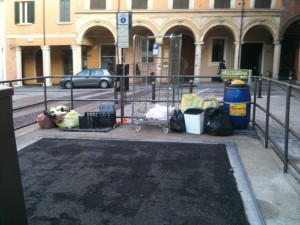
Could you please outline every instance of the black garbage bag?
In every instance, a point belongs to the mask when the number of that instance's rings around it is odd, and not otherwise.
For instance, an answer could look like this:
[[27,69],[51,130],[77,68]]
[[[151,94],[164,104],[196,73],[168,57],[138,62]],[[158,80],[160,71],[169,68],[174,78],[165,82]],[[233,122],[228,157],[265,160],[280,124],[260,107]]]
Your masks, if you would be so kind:
[[234,129],[229,119],[229,117],[227,113],[222,105],[221,105],[214,108],[209,108],[205,109],[204,130],[205,133],[210,135],[219,136],[229,136],[234,134]]
[[182,110],[174,110],[174,114],[172,116],[170,120],[170,127],[172,131],[182,133],[180,132],[185,132],[186,130],[185,124],[184,115],[181,111]]

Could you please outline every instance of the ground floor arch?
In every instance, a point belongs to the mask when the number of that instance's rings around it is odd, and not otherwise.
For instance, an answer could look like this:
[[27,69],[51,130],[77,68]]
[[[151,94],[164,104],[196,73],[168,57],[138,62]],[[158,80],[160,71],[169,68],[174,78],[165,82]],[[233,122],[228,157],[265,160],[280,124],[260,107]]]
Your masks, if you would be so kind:
[[298,15],[290,19],[283,27],[281,37],[282,38],[281,45],[282,46],[281,51],[280,62],[279,79],[282,80],[287,80],[290,78],[297,79],[295,80],[300,80],[300,25],[299,23],[300,19],[300,15]]
[[243,41],[241,55],[241,69],[245,69],[252,70],[252,75],[259,76],[259,75],[268,76],[272,76],[273,65],[274,51],[274,40],[272,35],[268,28],[265,26],[260,25],[256,25],[247,30],[243,38]]

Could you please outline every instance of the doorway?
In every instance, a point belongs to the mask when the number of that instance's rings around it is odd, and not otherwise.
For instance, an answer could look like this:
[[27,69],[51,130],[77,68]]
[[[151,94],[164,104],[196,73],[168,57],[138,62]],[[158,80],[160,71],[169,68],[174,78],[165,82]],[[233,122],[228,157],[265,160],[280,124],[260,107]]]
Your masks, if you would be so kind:
[[241,65],[241,67],[239,68],[244,69],[252,70],[252,75],[257,76],[261,74],[261,69],[262,55],[263,43],[246,43],[242,45]]
[[[42,77],[43,77],[43,63],[42,54],[42,50],[38,50],[35,55],[35,62],[36,72],[36,76],[37,78]],[[41,78],[36,80],[36,83],[43,83],[43,78],[42,80]]]
[[[181,75],[194,75],[194,70],[195,52],[195,46],[194,42],[195,42],[193,38],[187,35],[183,35],[182,38],[182,52],[181,71]],[[192,78],[185,78],[184,81],[188,81]]]

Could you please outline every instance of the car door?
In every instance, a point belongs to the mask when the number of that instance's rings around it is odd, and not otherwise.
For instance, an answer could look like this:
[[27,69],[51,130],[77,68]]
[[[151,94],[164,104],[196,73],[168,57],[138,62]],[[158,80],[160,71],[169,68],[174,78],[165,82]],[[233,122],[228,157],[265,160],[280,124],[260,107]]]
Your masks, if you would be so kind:
[[101,79],[103,75],[103,73],[102,69],[92,69],[90,74],[89,85],[91,87],[99,87],[99,84]]
[[75,87],[86,87],[88,85],[89,79],[90,70],[84,70],[80,72],[73,77],[73,82]]

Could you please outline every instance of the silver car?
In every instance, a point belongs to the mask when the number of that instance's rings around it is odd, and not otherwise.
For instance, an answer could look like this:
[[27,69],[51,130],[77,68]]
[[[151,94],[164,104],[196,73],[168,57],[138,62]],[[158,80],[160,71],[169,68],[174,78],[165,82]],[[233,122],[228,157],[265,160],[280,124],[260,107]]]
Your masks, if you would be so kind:
[[80,72],[73,76],[66,76],[61,79],[60,83],[59,83],[61,87],[71,89],[69,88],[86,87],[94,87],[107,88],[112,86],[113,84],[113,78],[110,76],[115,75],[110,70],[102,68],[96,68],[94,69],[87,69]]

